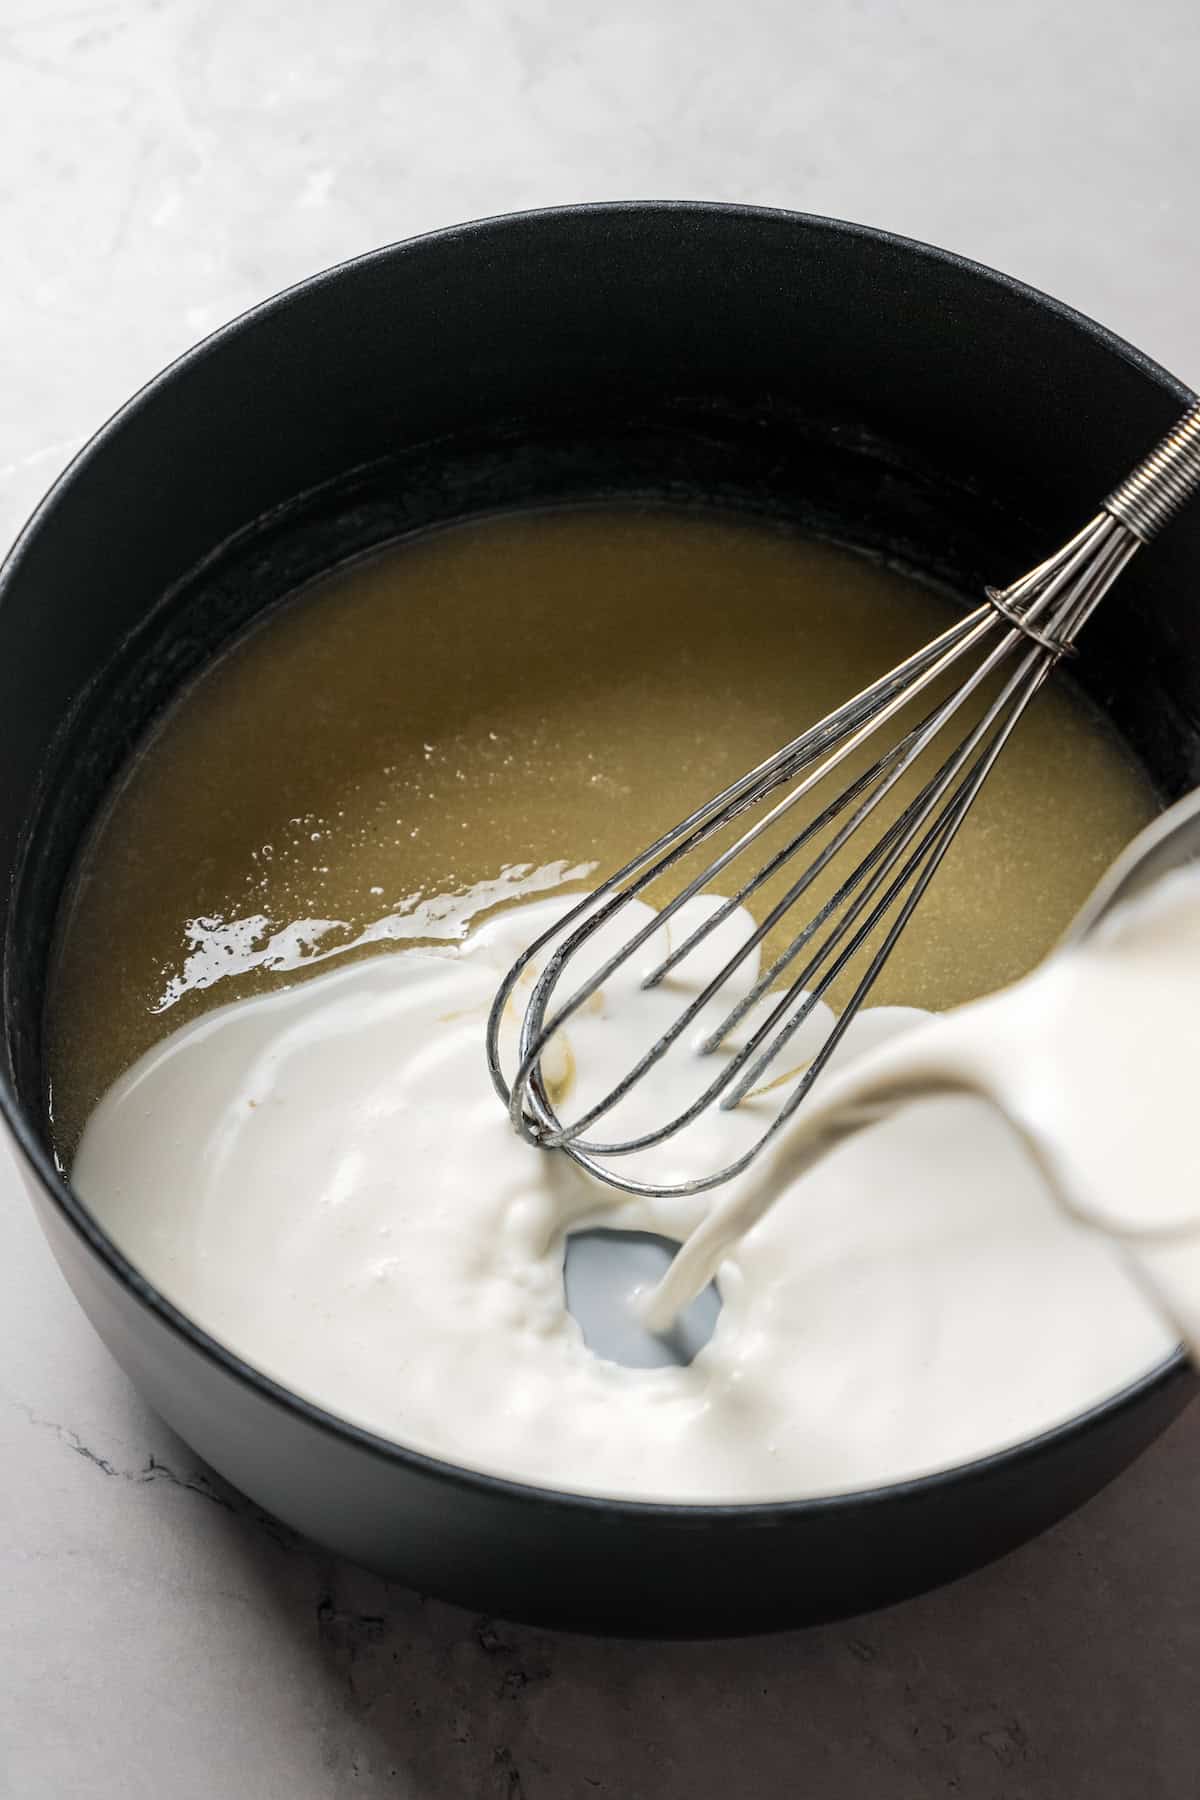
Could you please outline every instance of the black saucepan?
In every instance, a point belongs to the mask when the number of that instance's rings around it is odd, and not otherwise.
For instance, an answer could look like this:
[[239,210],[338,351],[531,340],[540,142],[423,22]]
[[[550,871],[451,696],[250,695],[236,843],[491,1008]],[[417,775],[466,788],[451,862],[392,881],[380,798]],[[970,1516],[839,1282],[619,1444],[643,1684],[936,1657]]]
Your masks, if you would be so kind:
[[[1005,277],[920,245],[818,217],[703,205],[631,204],[511,216],[388,248],[308,281],[221,330],[152,383],[97,435],[44,502],[0,576],[0,895],[4,1042],[0,1103],[52,1250],[98,1332],[156,1408],[213,1466],[271,1511],[336,1550],[434,1593],[515,1618],[603,1631],[719,1634],[800,1623],[879,1605],[951,1577],[1020,1542],[1090,1496],[1145,1447],[1191,1396],[1192,1379],[1178,1356],[1109,1402],[1030,1443],[963,1468],[871,1492],[800,1503],[708,1507],[617,1503],[555,1494],[455,1469],[346,1425],[257,1374],[179,1313],[126,1263],[60,1177],[49,1150],[41,1015],[57,903],[82,833],[121,760],[179,684],[262,607],[347,556],[434,521],[531,502],[628,495],[740,505],[784,515],[823,535],[885,552],[970,594],[1055,546],[1180,411],[1186,391],[1154,364],[1088,321]],[[1194,508],[1139,560],[1087,633],[1077,672],[1170,799],[1200,777],[1200,511]]]

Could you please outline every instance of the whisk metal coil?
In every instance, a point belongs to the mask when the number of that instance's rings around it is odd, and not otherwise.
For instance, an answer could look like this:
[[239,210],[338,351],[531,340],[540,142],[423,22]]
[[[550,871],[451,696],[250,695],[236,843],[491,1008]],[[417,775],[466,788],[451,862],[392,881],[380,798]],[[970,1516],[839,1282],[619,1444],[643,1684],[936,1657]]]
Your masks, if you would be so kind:
[[[708,1190],[742,1172],[799,1108],[873,986],[1022,714],[1130,559],[1200,486],[1200,403],[1196,403],[1065,546],[1009,587],[996,591],[944,633],[679,822],[588,895],[526,949],[497,991],[488,1024],[487,1051],[491,1077],[516,1130],[533,1145],[560,1150],[609,1185],[640,1195],[686,1195]],[[566,1123],[555,1109],[540,1065],[554,1035],[691,900],[706,892],[734,890],[646,972],[641,985],[655,988],[731,915],[797,861],[808,857],[748,936],[611,1089]],[[619,1159],[672,1140],[709,1107],[734,1108],[769,1079],[772,1065],[844,974],[854,985],[834,1024],[754,1143],[722,1168],[668,1183],[623,1172]],[[860,842],[867,846],[852,868],[703,1037],[701,1056],[712,1056],[745,1024],[749,1034],[718,1065],[689,1105],[651,1130],[607,1138],[593,1131],[711,1009],[731,978],[794,913],[837,855]],[[561,1000],[557,996],[570,962],[632,903],[705,844],[757,809],[757,816]],[[883,802],[973,699],[983,708],[894,818],[878,813]],[[537,967],[518,1032],[515,1074],[507,1078],[501,1065],[501,1032],[522,975]],[[841,768],[845,784],[809,818],[797,809]],[[793,815],[800,821],[781,846],[749,861],[763,837]],[[846,769],[896,721],[898,733],[863,771]],[[912,725],[898,719],[923,694],[933,703]],[[950,693],[937,694],[949,676],[962,674]]]

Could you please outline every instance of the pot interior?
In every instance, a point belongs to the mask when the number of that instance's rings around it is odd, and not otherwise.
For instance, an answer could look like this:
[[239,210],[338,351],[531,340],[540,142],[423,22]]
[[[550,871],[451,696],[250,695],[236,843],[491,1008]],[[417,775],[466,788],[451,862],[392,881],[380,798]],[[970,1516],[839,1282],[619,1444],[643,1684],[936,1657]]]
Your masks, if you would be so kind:
[[[0,708],[10,723],[11,779],[0,805],[0,846],[15,877],[3,900],[5,1037],[13,1085],[26,1118],[47,1144],[43,1010],[56,915],[81,840],[123,762],[171,697],[228,640],[313,577],[415,530],[515,507],[634,500],[758,513],[885,558],[964,598],[1012,577],[1074,529],[1178,407],[1178,390],[1131,351],[1028,292],[948,257],[842,226],[732,209],[634,207],[516,219],[380,253],[274,303],[210,341],[117,418],[52,497],[9,567],[0,615]],[[1200,770],[1200,615],[1190,593],[1200,561],[1200,521],[1193,512],[1135,563],[1088,632],[1073,676],[1109,718],[1167,801],[1194,783]]]

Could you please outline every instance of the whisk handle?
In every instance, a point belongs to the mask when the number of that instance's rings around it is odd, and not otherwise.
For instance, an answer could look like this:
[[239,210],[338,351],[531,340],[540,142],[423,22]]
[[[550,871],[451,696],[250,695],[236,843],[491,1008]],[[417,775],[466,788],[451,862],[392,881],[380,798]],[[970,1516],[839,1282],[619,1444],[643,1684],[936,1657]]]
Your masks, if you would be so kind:
[[1195,402],[1145,458],[1125,478],[1104,501],[1102,510],[1114,517],[1141,541],[1146,543],[1160,531],[1200,487],[1200,401]]

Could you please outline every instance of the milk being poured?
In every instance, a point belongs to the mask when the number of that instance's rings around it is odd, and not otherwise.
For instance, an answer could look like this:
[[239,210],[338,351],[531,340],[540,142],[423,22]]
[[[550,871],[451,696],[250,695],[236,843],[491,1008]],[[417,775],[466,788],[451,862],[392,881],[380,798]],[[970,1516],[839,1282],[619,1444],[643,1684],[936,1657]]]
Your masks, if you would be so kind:
[[960,1094],[988,1101],[1020,1141],[1057,1205],[1111,1241],[1196,1354],[1200,1356],[1200,1137],[1196,1131],[1195,1078],[1200,1062],[1200,868],[1176,869],[1138,899],[1128,901],[1013,987],[936,1019],[824,1083],[773,1152],[736,1193],[728,1192],[691,1239],[643,1310],[649,1323],[664,1326],[691,1292],[702,1286],[733,1244],[848,1137],[867,1128],[882,1134],[895,1108],[928,1103],[932,1096]]

